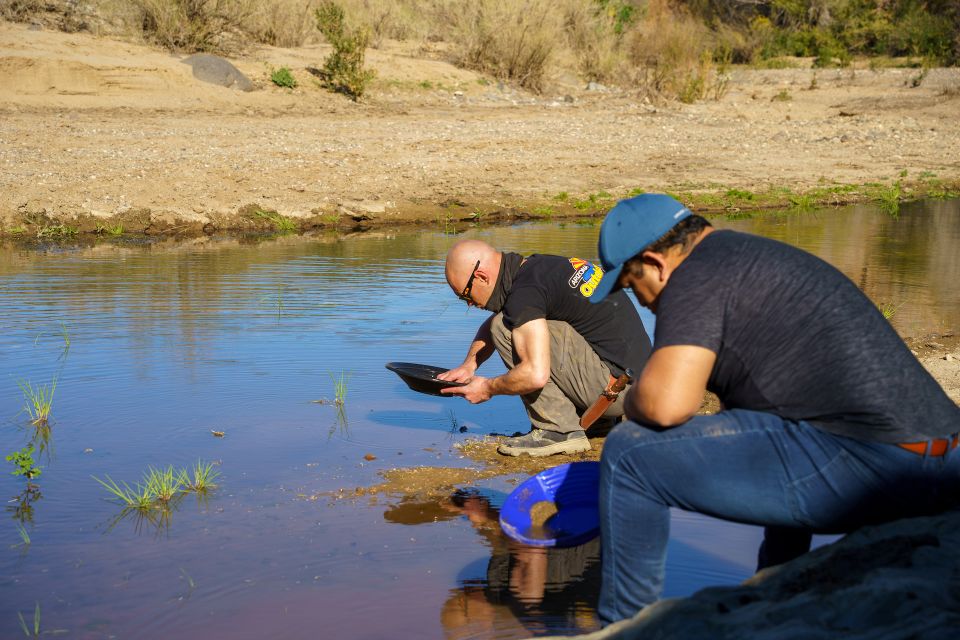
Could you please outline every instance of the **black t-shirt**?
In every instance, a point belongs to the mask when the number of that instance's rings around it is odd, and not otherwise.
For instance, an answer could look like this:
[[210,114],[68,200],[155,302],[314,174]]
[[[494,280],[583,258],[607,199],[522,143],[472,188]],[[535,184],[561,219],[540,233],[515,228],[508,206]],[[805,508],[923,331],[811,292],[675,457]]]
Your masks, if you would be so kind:
[[534,319],[566,321],[586,340],[615,376],[619,376],[628,366],[638,375],[650,354],[651,346],[637,311],[628,297],[621,291],[609,296],[598,304],[592,304],[589,299],[603,274],[602,269],[586,260],[549,255],[534,254],[528,257],[515,276],[503,306],[504,324],[512,330]]
[[826,431],[863,440],[890,442],[909,442],[948,435],[960,431],[960,410],[917,360],[877,308],[849,279],[829,264],[810,254],[777,241],[731,231],[715,231],[702,240],[671,276],[659,299],[654,349],[675,345],[700,345],[718,354],[707,388],[717,394],[726,407],[769,412],[791,420],[805,420]]

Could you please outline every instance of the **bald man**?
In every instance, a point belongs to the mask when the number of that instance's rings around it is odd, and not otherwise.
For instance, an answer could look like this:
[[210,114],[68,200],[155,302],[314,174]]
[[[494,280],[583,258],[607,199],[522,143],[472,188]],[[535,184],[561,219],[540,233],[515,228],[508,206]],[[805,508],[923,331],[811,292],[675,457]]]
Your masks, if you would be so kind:
[[[599,397],[613,380],[629,369],[640,372],[652,348],[635,306],[622,291],[595,305],[589,299],[604,272],[584,259],[535,254],[525,258],[517,253],[501,252],[483,241],[468,239],[456,243],[447,253],[445,277],[454,294],[469,305],[493,312],[477,331],[462,364],[437,378],[468,384],[441,390],[446,394],[462,396],[472,403],[481,403],[497,395],[519,395],[523,401],[532,427],[528,433],[505,439],[497,449],[501,454],[513,456],[527,455],[538,457],[589,450],[591,446],[579,418]],[[509,371],[492,379],[476,375],[477,369],[496,349]],[[619,419],[623,414],[623,392],[602,414],[607,419]]]

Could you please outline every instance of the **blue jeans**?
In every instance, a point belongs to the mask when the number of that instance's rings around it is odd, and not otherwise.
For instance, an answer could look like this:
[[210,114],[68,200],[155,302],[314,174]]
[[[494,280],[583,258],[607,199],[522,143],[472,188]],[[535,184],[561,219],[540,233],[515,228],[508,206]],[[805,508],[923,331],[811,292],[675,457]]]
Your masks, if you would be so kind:
[[630,422],[620,424],[607,436],[601,459],[600,500],[603,578],[598,612],[604,624],[629,617],[657,599],[662,591],[671,506],[724,519],[767,527],[760,565],[770,565],[791,559],[809,549],[810,533],[844,533],[869,524],[940,512],[956,504],[960,495],[960,447],[941,457],[921,456],[891,444],[865,442],[826,433],[805,422],[792,422],[771,414],[730,409],[711,416],[697,416],[681,426],[659,431]]

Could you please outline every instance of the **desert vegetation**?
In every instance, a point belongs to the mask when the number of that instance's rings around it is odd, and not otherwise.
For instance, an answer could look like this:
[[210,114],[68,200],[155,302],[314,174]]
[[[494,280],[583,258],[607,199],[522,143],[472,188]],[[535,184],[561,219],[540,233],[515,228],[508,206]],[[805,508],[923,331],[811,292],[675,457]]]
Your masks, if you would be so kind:
[[421,42],[425,51],[536,92],[542,90],[553,75],[574,72],[583,82],[597,82],[690,102],[723,96],[731,63],[773,67],[789,65],[789,57],[808,57],[816,67],[845,66],[856,56],[873,56],[879,65],[896,64],[920,67],[957,64],[960,56],[960,6],[954,0],[761,0],[753,1],[685,0],[371,0],[92,0],[92,11],[103,18],[98,22],[89,16],[77,17],[73,3],[12,0],[0,5],[0,17],[27,22],[61,4],[59,25],[75,29],[108,23],[167,49],[183,52],[205,51],[231,53],[261,44],[284,47],[327,41],[335,50],[323,69],[327,86],[357,98],[373,76],[362,65],[364,48],[382,46],[387,39]]

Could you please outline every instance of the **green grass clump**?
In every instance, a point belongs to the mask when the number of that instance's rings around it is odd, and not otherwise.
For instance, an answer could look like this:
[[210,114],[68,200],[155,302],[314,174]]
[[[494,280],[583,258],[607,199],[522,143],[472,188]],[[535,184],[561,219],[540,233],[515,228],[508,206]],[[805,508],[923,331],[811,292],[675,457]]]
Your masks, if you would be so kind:
[[127,509],[146,511],[157,508],[165,508],[179,495],[188,492],[202,493],[215,487],[214,481],[220,474],[213,469],[214,463],[204,463],[199,459],[195,466],[188,469],[182,468],[178,470],[171,465],[164,468],[149,467],[141,480],[132,487],[126,483],[119,484],[106,474],[105,480],[92,476],[112,497]]
[[147,490],[157,500],[164,503],[168,502],[180,492],[183,484],[184,471],[175,472],[172,466],[169,466],[164,469],[149,467],[144,479]]
[[813,209],[815,205],[815,199],[810,194],[799,194],[797,195],[792,195],[788,198],[791,204],[791,209],[798,211],[808,211]]
[[128,508],[143,510],[151,508],[155,502],[155,497],[152,493],[148,484],[142,483],[137,483],[133,488],[124,482],[122,487],[109,476],[105,476],[105,481],[93,476],[93,479],[103,486],[115,499]]
[[58,380],[54,378],[50,386],[44,385],[37,385],[35,388],[29,381],[23,380],[17,382],[23,393],[25,402],[24,409],[30,418],[32,423],[36,425],[44,425],[48,422],[52,406],[53,399]]
[[39,601],[37,602],[35,608],[32,629],[29,628],[21,612],[18,611],[18,618],[25,636],[30,637],[40,637],[40,624],[41,618]]
[[25,527],[19,522],[16,523],[18,533],[20,536],[22,542],[16,546],[21,546],[27,549],[32,543],[31,538]]
[[277,230],[283,233],[292,232],[297,230],[297,226],[295,222],[289,218],[277,212],[260,209],[253,210],[253,215],[259,218],[264,219],[272,223]]
[[741,201],[752,201],[756,199],[756,195],[749,191],[734,188],[728,189],[725,194],[729,198]]
[[374,71],[364,67],[366,50],[369,40],[369,33],[365,28],[347,29],[344,10],[335,1],[326,0],[314,11],[318,29],[334,49],[325,61],[321,72],[323,85],[333,91],[343,93],[356,101],[361,98],[376,75]]
[[878,309],[881,313],[883,317],[889,321],[894,317],[899,309],[903,303],[896,305],[889,303],[884,302],[877,305]]
[[216,487],[215,480],[220,474],[214,468],[214,463],[208,463],[204,464],[201,460],[198,460],[195,466],[188,470],[185,469],[181,471],[181,484],[187,490],[200,493]]
[[546,206],[537,207],[532,210],[532,212],[535,216],[542,217],[548,219],[552,218],[556,213],[556,212],[552,207]]
[[334,383],[334,390],[335,394],[334,401],[336,405],[341,406],[345,404],[346,397],[350,373],[341,371],[336,377],[333,373],[329,374]]
[[107,226],[99,224],[96,226],[95,233],[102,235],[105,234],[113,236],[121,236],[125,231],[124,225],[121,223],[111,226]]
[[894,217],[899,216],[900,203],[902,195],[902,190],[901,183],[898,181],[888,187],[878,189],[876,193],[880,208],[885,212]]
[[54,225],[45,225],[40,227],[37,232],[37,238],[42,239],[60,239],[73,237],[78,234],[78,228],[63,224],[56,224]]
[[600,208],[604,203],[612,198],[611,194],[604,191],[601,191],[596,193],[590,194],[584,199],[574,201],[573,206],[580,211],[593,210]]
[[271,72],[270,78],[273,83],[278,87],[294,89],[299,85],[288,67],[281,67]]

